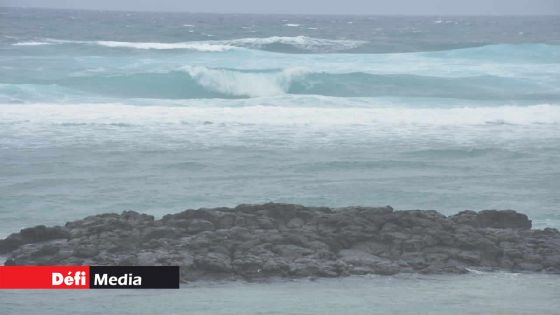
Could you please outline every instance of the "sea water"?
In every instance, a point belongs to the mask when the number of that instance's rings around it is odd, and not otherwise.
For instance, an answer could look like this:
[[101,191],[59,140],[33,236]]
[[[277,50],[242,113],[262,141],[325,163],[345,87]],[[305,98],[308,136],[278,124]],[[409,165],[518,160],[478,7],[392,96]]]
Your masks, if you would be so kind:
[[[327,206],[390,205],[397,209],[435,209],[449,215],[465,209],[514,209],[528,214],[537,228],[560,227],[560,17],[432,17],[236,15],[47,10],[0,8],[0,237],[37,224],[54,225],[93,214],[134,210],[159,216],[188,208],[230,206],[242,203],[284,202]],[[560,294],[558,276],[471,275],[429,278],[421,280],[398,277],[267,284],[237,284],[199,286],[175,292],[119,293],[108,300],[109,305],[145,305],[165,298],[172,314],[193,308],[221,313],[219,306],[236,313],[311,313],[343,307],[345,312],[378,313],[435,313],[435,309],[424,301],[440,294],[441,314],[460,310],[485,313],[480,303],[494,307],[490,313],[554,313]],[[55,314],[82,298],[80,294],[35,292],[30,299]],[[32,313],[27,294],[1,292],[11,312]],[[387,296],[416,305],[407,310],[388,306]],[[276,300],[281,301],[268,312],[258,302]],[[107,294],[84,293],[93,301],[107,298]],[[156,313],[147,306],[132,313]],[[303,297],[291,306],[292,293]],[[528,285],[533,291],[521,290]]]
[[28,290],[0,291],[0,304],[4,314],[41,314],[48,315],[71,314],[124,314],[128,315],[149,314],[169,315],[190,314],[303,314],[310,315],[367,314],[376,315],[399,314],[407,315],[492,314],[514,315],[519,314],[558,314],[560,285],[558,276],[499,273],[453,276],[433,275],[366,276],[335,279],[280,281],[269,283],[203,283],[182,286],[180,290]]

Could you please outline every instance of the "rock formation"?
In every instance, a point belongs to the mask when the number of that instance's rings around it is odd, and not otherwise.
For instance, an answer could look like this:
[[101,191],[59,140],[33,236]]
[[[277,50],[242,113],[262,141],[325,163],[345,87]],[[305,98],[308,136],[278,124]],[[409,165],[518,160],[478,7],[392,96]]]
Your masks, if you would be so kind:
[[232,208],[188,210],[156,220],[152,216],[131,211],[97,215],[55,227],[38,226],[24,229],[0,241],[0,254],[7,255],[6,265],[180,265],[182,282],[206,279],[255,279],[311,277],[334,277],[359,274],[434,273],[464,273],[469,268],[495,270],[560,273],[560,233],[557,229],[532,230],[530,221],[526,215],[509,210],[464,211],[448,217],[437,212],[423,210],[395,211],[390,207],[364,207],[332,208],[270,203],[261,205],[242,205]]

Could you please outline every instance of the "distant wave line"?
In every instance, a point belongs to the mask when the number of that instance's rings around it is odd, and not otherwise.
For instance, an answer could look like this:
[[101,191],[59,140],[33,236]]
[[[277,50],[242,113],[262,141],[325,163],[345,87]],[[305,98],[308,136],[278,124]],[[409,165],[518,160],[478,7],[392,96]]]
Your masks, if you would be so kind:
[[220,52],[238,48],[247,48],[262,49],[269,45],[278,44],[287,45],[299,49],[311,51],[335,51],[346,50],[356,48],[368,42],[365,41],[340,39],[326,39],[303,36],[295,36],[291,37],[283,36],[270,36],[272,37],[254,38],[246,38],[223,40],[177,42],[170,43],[160,42],[141,42],[111,41],[107,40],[89,41],[54,39],[47,38],[40,41],[30,41],[14,43],[13,46],[30,46],[60,44],[78,44],[95,45],[113,48],[120,48],[143,49],[165,50],[182,49],[206,52]]

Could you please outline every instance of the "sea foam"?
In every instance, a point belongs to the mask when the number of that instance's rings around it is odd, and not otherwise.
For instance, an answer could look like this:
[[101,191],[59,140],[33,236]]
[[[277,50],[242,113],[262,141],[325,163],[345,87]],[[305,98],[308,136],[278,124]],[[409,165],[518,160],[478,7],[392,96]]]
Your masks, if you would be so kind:
[[24,42],[18,42],[13,44],[13,46],[37,46],[49,45],[53,44],[49,42],[35,41],[26,41]]
[[163,43],[141,42],[129,42],[107,41],[98,41],[94,43],[101,46],[116,48],[123,48],[146,49],[167,50],[178,49],[182,49],[205,52],[220,52],[229,50],[234,48],[233,46],[220,44],[215,44],[203,42],[194,42],[172,43]]
[[115,48],[168,50],[181,49],[208,52],[220,52],[236,48],[243,48],[265,49],[268,45],[279,44],[285,45],[302,50],[328,52],[346,50],[356,48],[368,42],[365,41],[341,39],[325,39],[302,36],[270,36],[272,37],[254,38],[245,38],[222,40],[194,41],[169,43],[161,42],[138,42],[116,41],[103,40],[95,41],[64,40],[47,38],[40,42],[20,42],[12,44],[15,46],[26,46],[56,44],[71,44],[94,45]]
[[1,104],[0,123],[9,124],[33,124],[37,123],[58,124],[68,123],[91,124],[116,124],[120,123],[132,125],[190,123],[205,122],[243,124],[280,125],[314,125],[318,126],[355,125],[388,126],[409,125],[443,127],[451,126],[540,125],[560,125],[560,106],[552,105],[477,107],[443,108],[407,108],[399,107],[353,108],[340,107],[336,108],[263,106],[259,105],[236,107],[212,107],[198,106],[194,107],[176,106],[138,106],[119,103],[66,105],[41,103],[23,105]]
[[202,86],[211,91],[222,93],[227,95],[255,97],[280,95],[286,93],[293,79],[306,73],[304,69],[300,68],[290,68],[277,72],[247,72],[224,69],[215,69],[199,66],[190,66],[184,68],[186,72]]

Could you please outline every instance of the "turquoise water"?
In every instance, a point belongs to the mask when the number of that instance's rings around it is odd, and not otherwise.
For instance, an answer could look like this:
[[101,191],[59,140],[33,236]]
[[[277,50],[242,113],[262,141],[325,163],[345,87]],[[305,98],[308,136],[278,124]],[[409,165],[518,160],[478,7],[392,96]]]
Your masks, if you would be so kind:
[[510,208],[528,213],[538,227],[560,227],[559,199],[560,127],[560,21],[559,17],[341,17],[175,14],[15,9],[3,8],[0,23],[0,236],[35,224],[59,224],[91,214],[132,209],[159,215],[188,208],[224,206],[271,201],[333,206],[389,204],[398,209],[423,208],[452,213],[465,209]]
[[[536,227],[560,227],[560,171],[560,17],[394,17],[214,15],[41,10],[0,8],[0,237],[35,224],[59,224],[91,214],[132,209],[157,216],[189,208],[227,206],[274,201],[328,206],[391,205],[398,209],[436,209],[448,214],[467,209],[512,208],[529,214]],[[318,313],[438,313],[549,314],[558,309],[558,278],[547,275],[485,275],[423,278],[391,277],[263,284],[203,284],[177,291],[120,291],[115,293],[1,292],[0,298],[10,313],[33,313],[38,304],[47,313],[59,314],[67,309],[88,313],[79,301],[83,298],[107,311],[172,314],[190,310],[194,313],[299,314]]]

